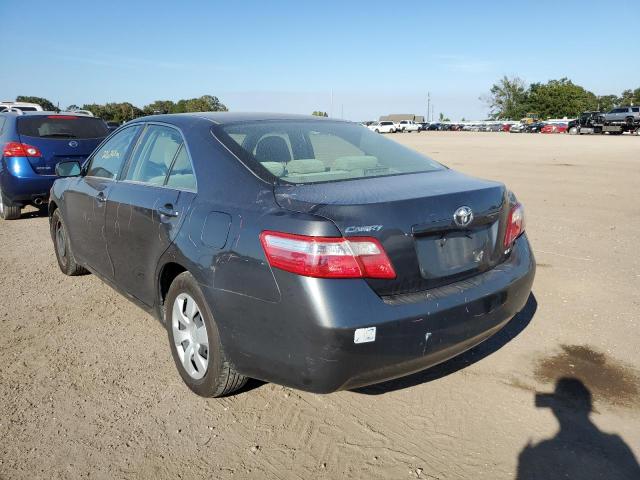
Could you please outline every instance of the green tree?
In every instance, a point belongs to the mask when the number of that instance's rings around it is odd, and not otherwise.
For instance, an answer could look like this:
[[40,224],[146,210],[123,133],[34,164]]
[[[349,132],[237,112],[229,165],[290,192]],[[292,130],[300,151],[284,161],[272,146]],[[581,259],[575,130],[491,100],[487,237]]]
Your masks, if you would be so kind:
[[608,111],[612,109],[616,106],[620,104],[620,98],[615,95],[606,95],[597,97],[597,105],[595,110],[602,111]]
[[450,120],[449,118],[445,116],[442,112],[440,112],[439,117],[439,121],[442,122],[449,122]]
[[573,117],[578,116],[581,112],[589,110],[595,110],[597,107],[597,97],[593,93],[574,83],[565,77],[558,80],[549,80],[546,84],[536,83],[530,85],[527,97],[527,110],[537,114],[541,118],[550,118]]
[[628,89],[623,91],[620,98],[619,103],[620,106],[639,105],[640,103],[640,88],[636,88],[635,90]]
[[328,116],[327,112],[319,111],[315,111],[311,114],[314,116],[324,117],[328,117]]
[[98,104],[87,104],[83,105],[83,109],[89,110],[97,117],[99,117],[107,121],[114,121],[121,122],[130,121],[145,114],[142,110],[128,102],[117,103],[113,102],[102,105]]
[[157,100],[152,103],[147,105],[143,107],[143,110],[146,115],[149,115],[161,113],[165,114],[167,113],[171,113],[176,109],[176,105],[173,101],[169,100]]
[[214,111],[228,111],[227,107],[219,101],[217,97],[209,95],[204,95],[198,98],[186,99],[179,100],[175,105],[171,113],[201,112]]
[[60,111],[52,102],[45,98],[33,96],[26,96],[20,95],[16,97],[16,102],[23,102],[34,103],[38,104],[46,111]]
[[518,119],[523,118],[527,110],[527,87],[525,82],[519,77],[511,77],[503,76],[500,80],[491,87],[489,94],[485,97],[480,97],[489,105],[491,118],[498,119]]

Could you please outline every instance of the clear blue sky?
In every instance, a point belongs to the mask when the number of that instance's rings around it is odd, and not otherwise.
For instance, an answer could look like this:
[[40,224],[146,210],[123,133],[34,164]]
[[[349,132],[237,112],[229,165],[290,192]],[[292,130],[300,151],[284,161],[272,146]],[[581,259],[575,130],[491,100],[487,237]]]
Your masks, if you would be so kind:
[[638,1],[456,1],[313,1],[71,0],[0,0],[0,64],[0,96],[3,101],[20,94],[46,97],[61,105],[127,100],[141,106],[157,99],[176,99],[214,94],[232,110],[307,113],[317,109],[331,111],[331,93],[333,89],[333,115],[356,120],[374,119],[385,113],[426,113],[426,92],[430,90],[436,113],[442,112],[454,119],[485,117],[487,108],[479,99],[502,74],[518,75],[530,83],[566,76],[598,94],[620,93],[625,88],[640,88],[640,64],[636,42],[627,40],[637,33]]

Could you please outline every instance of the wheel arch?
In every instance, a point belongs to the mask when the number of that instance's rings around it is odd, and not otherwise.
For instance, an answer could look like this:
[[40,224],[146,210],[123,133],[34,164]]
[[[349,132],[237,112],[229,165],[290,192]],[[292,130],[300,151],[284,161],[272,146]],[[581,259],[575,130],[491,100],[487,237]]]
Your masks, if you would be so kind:
[[48,204],[48,216],[51,217],[55,211],[59,208],[55,200],[50,200]]
[[163,265],[159,271],[157,278],[158,307],[157,312],[159,320],[164,324],[164,309],[166,297],[170,287],[176,277],[189,270],[183,265],[175,261],[169,261]]

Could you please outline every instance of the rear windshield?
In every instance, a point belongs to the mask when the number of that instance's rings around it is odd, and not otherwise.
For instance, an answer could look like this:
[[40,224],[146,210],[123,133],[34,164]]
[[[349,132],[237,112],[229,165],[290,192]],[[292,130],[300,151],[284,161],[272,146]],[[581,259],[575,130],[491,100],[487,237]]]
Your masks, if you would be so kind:
[[102,120],[97,118],[66,115],[51,115],[47,116],[26,116],[18,119],[17,128],[19,135],[24,136],[47,138],[72,138],[76,139],[97,138],[106,137],[109,133],[107,126]]
[[314,183],[432,171],[444,169],[443,165],[357,124],[342,122],[303,120],[299,121],[267,121],[245,122],[214,127],[214,133],[233,153],[258,175],[268,180],[275,180],[282,183]]

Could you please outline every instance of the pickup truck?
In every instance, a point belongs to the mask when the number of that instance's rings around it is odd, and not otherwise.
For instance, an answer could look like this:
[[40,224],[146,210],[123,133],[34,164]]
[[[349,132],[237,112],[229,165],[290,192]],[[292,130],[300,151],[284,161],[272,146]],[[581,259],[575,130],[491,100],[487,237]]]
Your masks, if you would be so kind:
[[415,132],[419,131],[420,127],[420,125],[411,120],[403,120],[399,122],[399,126],[398,131],[403,132]]

